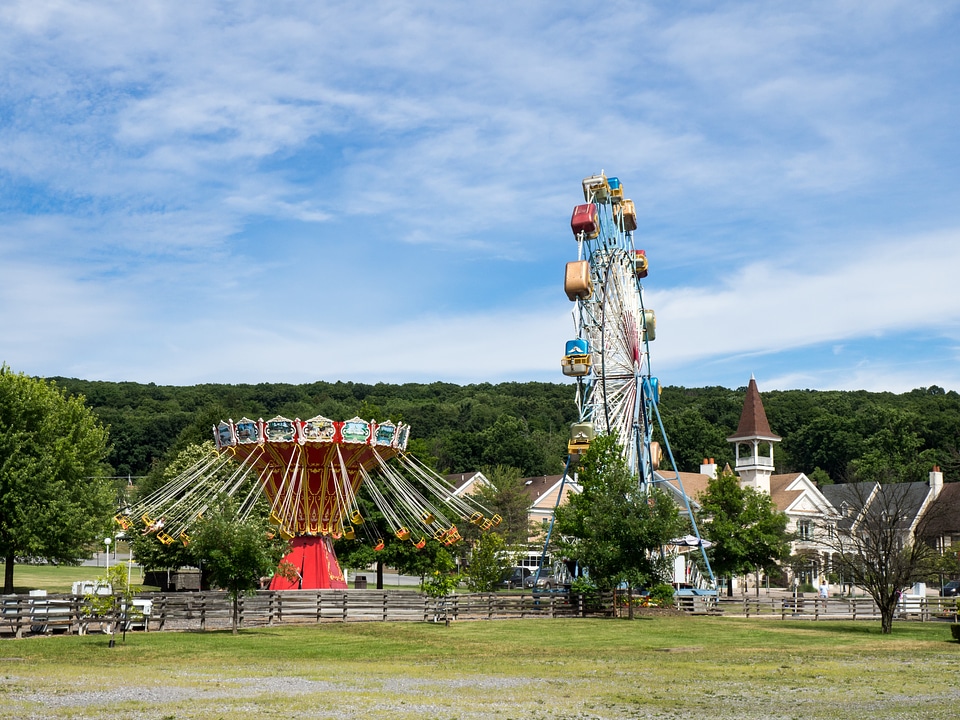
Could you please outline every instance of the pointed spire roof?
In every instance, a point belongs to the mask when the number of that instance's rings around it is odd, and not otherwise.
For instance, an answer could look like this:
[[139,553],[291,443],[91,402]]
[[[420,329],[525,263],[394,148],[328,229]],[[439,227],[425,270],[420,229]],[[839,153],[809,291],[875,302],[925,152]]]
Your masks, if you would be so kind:
[[728,442],[747,439],[760,439],[772,441],[778,441],[782,439],[773,433],[769,425],[755,379],[751,377],[747,389],[742,412],[738,427],[735,434],[727,438]]

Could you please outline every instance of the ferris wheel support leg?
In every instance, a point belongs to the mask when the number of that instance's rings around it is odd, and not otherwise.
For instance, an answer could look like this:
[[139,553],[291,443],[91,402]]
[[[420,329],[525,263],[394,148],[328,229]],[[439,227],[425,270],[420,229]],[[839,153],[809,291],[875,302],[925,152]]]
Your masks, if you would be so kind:
[[652,404],[653,408],[670,463],[683,498],[688,516],[695,535],[700,542],[699,546],[713,589],[717,589],[717,583],[705,549],[703,546],[702,539],[687,495],[684,489],[669,442],[657,404]]

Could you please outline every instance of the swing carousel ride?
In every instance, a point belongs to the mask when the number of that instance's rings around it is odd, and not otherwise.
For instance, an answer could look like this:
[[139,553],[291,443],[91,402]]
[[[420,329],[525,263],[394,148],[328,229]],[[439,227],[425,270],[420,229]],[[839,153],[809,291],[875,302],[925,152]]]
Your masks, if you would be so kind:
[[267,421],[248,419],[221,421],[214,429],[216,451],[114,518],[126,531],[142,521],[145,534],[154,534],[162,544],[190,543],[189,528],[222,494],[232,497],[247,487],[238,512],[247,517],[263,495],[269,503],[270,520],[292,547],[283,560],[297,570],[296,580],[275,574],[270,589],[341,589],[347,586],[334,552],[333,540],[364,538],[379,552],[386,543],[373,524],[365,520],[356,494],[362,487],[382,515],[393,536],[422,550],[430,538],[450,547],[462,539],[455,522],[467,521],[486,531],[502,522],[469,497],[456,496],[453,486],[406,451],[410,428],[407,424],[361,420],[336,421],[320,416],[304,421],[279,416]]

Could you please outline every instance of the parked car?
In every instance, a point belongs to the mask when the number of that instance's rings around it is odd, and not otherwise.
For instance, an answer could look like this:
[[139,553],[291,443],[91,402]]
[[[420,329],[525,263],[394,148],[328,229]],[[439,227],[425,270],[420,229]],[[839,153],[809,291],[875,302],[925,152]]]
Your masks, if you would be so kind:
[[524,587],[524,583],[530,576],[533,571],[530,568],[517,566],[509,569],[504,575],[501,581],[501,587],[504,589],[515,589]]
[[556,587],[558,583],[553,570],[548,568],[541,568],[538,575],[536,569],[533,570],[531,576],[524,580],[524,588],[531,589],[543,589],[550,590]]
[[960,581],[950,581],[942,586],[940,593],[940,597],[957,597],[960,593]]

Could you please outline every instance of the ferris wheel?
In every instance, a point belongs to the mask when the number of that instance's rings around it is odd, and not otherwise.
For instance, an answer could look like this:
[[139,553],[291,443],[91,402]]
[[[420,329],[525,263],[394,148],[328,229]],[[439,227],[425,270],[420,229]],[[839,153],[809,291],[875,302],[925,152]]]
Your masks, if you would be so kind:
[[597,434],[615,435],[630,469],[647,488],[654,481],[653,472],[658,468],[661,456],[659,444],[652,440],[654,404],[659,400],[659,382],[650,374],[649,343],[657,337],[655,313],[644,306],[642,279],[647,276],[648,264],[645,250],[635,248],[633,234],[638,225],[634,202],[625,198],[620,180],[602,173],[584,179],[582,183],[584,202],[574,208],[570,224],[577,243],[577,259],[566,264],[564,289],[569,299],[575,303],[573,314],[576,336],[567,342],[561,366],[564,374],[577,379],[576,401],[580,420],[573,426],[568,450],[572,460],[584,453]]

